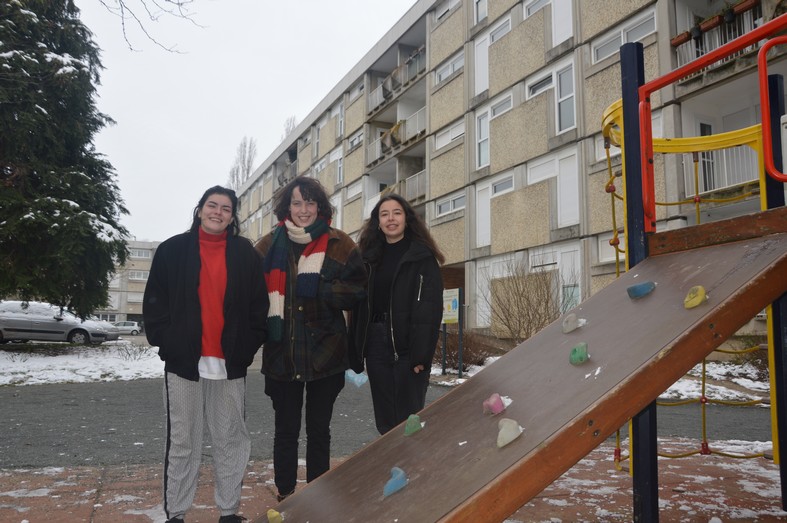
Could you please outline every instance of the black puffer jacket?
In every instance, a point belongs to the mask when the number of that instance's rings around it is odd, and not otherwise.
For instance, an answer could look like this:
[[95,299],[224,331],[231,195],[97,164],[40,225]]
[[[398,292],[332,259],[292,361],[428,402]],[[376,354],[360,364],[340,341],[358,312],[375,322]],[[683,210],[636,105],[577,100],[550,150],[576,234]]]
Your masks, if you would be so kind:
[[[190,232],[177,235],[163,242],[157,249],[153,259],[144,295],[143,313],[146,336],[150,344],[159,347],[159,356],[165,363],[165,371],[193,381],[199,380],[198,363],[201,356],[202,332],[201,310],[198,293],[200,269],[199,234]],[[267,331],[268,297],[262,267],[262,258],[246,238],[228,236],[226,247],[227,279],[223,311],[224,325],[221,339],[228,379],[243,378],[257,351],[265,340]]]
[[[427,371],[430,369],[439,336],[443,305],[442,297],[443,287],[442,277],[437,261],[429,249],[422,243],[412,240],[410,247],[401,260],[396,270],[392,284],[389,309],[395,358],[408,354],[412,365],[423,365]],[[363,362],[366,354],[367,336],[371,305],[373,301],[373,285],[376,267],[365,258],[369,276],[368,295],[361,305],[354,310],[351,324],[353,345],[350,360],[353,370],[359,372],[363,370]]]

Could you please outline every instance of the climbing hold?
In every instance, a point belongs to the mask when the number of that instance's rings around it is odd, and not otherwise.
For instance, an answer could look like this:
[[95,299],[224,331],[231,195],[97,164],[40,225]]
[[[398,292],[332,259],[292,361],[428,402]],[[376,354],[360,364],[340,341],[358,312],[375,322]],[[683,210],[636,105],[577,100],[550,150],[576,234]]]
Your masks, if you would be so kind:
[[405,436],[411,435],[421,430],[423,426],[418,415],[416,414],[411,414],[408,418],[405,425]]
[[568,313],[562,321],[562,329],[563,333],[569,333],[586,324],[586,320],[582,318],[578,318],[574,313]]
[[706,292],[703,286],[698,285],[692,287],[689,291],[684,299],[684,306],[687,310],[698,306],[703,303],[707,300]]
[[493,393],[488,399],[484,400],[483,405],[483,411],[485,414],[490,413],[494,415],[498,414],[505,410],[505,406],[501,397],[498,393]]
[[580,365],[586,363],[590,357],[588,353],[587,346],[587,342],[581,342],[573,347],[570,353],[569,360],[572,365]]
[[655,288],[656,284],[651,281],[647,281],[638,284],[632,285],[627,288],[627,293],[631,299],[638,299],[643,297],[651,293]]
[[393,467],[391,470],[391,476],[384,487],[383,495],[386,497],[402,489],[407,484],[408,480],[404,471],[398,467]]
[[523,431],[522,427],[514,420],[507,418],[503,418],[498,422],[499,431],[497,439],[497,444],[498,448],[502,448],[510,443],[521,435]]
[[269,523],[283,523],[283,518],[281,514],[277,511],[273,509],[269,509],[267,512],[267,516],[268,520]]

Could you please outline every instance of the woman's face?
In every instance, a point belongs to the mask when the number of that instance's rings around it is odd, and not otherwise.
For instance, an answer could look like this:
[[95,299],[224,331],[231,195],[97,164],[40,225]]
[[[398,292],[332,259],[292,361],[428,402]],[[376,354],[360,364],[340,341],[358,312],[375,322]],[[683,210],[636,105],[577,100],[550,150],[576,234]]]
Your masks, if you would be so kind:
[[210,234],[220,234],[225,231],[232,221],[233,215],[232,201],[227,195],[216,193],[208,196],[205,202],[198,212],[202,230]]
[[294,224],[300,227],[307,227],[315,222],[318,214],[318,203],[312,200],[304,200],[299,187],[295,187],[292,192],[289,209],[290,209],[290,215]]
[[387,243],[396,243],[404,237],[406,225],[406,215],[404,210],[400,203],[392,199],[384,202],[380,205],[378,212],[378,217],[380,224],[380,228],[385,236]]

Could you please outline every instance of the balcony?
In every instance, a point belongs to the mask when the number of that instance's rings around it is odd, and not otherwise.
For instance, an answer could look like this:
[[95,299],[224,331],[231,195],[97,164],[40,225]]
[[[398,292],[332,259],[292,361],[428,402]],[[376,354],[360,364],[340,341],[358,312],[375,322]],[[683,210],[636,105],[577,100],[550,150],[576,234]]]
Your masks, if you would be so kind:
[[371,114],[383,105],[392,99],[394,95],[409,85],[423,74],[426,68],[426,59],[425,46],[422,46],[411,54],[404,63],[400,65],[389,74],[378,87],[372,90],[369,94],[367,100],[367,108],[368,114]]
[[423,170],[405,179],[405,195],[408,201],[413,201],[426,195],[426,171]]
[[[679,67],[684,65],[712,51],[754,29],[762,23],[762,10],[759,0],[743,0],[719,13],[704,20],[687,31],[679,34],[671,39],[671,44],[675,49]],[[683,79],[684,80],[701,76],[705,71],[722,66],[740,56],[756,50],[755,45],[749,47]]]
[[[716,150],[704,151],[697,153],[683,153],[684,178],[686,197],[713,192],[738,186],[758,180],[758,160],[757,153],[754,149],[744,146],[734,146],[730,148]],[[695,166],[697,173],[695,180]]]

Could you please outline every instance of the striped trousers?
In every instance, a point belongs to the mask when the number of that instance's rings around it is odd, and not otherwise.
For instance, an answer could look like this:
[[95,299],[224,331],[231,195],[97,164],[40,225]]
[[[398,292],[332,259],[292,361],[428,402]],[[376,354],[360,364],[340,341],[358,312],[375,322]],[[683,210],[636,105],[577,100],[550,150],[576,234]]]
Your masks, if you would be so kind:
[[167,371],[164,386],[164,400],[166,415],[166,427],[164,473],[164,508],[167,518],[182,517],[192,505],[196,492],[202,453],[203,432],[206,425],[210,436],[214,469],[215,501],[221,515],[231,515],[237,513],[240,504],[242,483],[250,454],[250,437],[245,421],[245,379],[219,380],[202,379],[192,382]]

